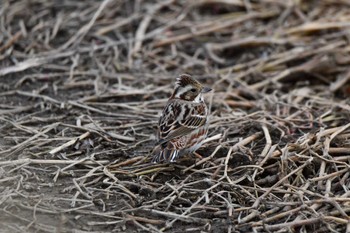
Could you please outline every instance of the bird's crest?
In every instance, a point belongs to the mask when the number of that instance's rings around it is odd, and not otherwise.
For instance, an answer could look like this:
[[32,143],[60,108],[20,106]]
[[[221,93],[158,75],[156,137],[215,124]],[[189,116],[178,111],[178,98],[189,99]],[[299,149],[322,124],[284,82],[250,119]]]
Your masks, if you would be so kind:
[[176,86],[186,87],[187,85],[191,85],[196,87],[201,88],[202,86],[199,82],[192,78],[190,75],[186,74],[182,74],[177,78],[176,82]]

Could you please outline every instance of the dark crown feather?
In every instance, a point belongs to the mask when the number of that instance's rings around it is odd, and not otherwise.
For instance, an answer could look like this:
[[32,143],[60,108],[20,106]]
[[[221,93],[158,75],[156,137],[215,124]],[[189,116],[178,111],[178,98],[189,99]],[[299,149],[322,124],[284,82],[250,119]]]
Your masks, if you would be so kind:
[[190,76],[191,75],[186,74],[181,74],[177,79],[176,81],[176,85],[179,86],[184,87],[188,85],[192,85],[197,87],[201,87],[202,85],[197,81]]

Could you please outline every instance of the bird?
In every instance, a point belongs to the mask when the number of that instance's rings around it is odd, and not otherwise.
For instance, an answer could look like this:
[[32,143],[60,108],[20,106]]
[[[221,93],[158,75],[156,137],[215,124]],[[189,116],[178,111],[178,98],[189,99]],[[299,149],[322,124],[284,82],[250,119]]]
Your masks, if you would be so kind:
[[193,153],[203,144],[203,141],[207,136],[209,124],[208,113],[208,108],[203,98],[203,94],[211,91],[212,89],[208,87],[204,87],[201,83],[196,80],[189,74],[182,74],[176,79],[174,91],[167,102],[158,121],[158,125],[157,136],[158,140],[153,151],[153,163],[168,162],[173,163],[180,157]]

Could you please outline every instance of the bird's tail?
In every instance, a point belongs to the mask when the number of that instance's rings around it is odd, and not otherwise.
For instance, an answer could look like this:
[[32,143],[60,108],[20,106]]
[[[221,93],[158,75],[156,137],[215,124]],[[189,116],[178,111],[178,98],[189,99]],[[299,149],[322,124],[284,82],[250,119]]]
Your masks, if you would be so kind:
[[175,162],[179,155],[179,151],[172,147],[167,146],[169,147],[162,148],[160,145],[159,148],[155,148],[153,152],[153,157],[152,161],[153,163],[166,162]]

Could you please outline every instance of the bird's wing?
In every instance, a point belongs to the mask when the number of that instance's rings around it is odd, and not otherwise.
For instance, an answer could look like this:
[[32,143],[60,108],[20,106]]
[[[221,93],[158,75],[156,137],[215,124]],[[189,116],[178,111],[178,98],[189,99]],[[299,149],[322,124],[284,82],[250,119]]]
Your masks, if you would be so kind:
[[159,122],[159,140],[157,144],[163,144],[175,138],[188,134],[193,131],[206,124],[207,119],[204,104],[195,104],[191,103],[193,106],[189,104],[182,103],[170,102],[165,108]]

